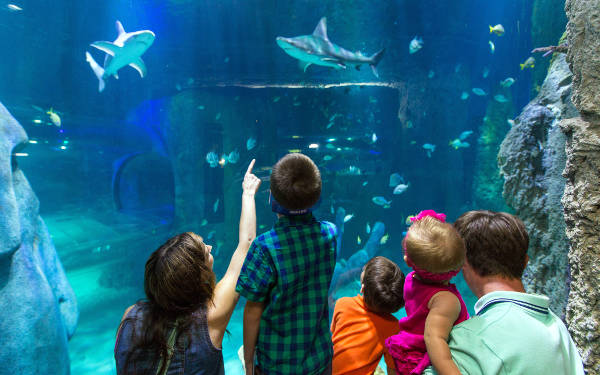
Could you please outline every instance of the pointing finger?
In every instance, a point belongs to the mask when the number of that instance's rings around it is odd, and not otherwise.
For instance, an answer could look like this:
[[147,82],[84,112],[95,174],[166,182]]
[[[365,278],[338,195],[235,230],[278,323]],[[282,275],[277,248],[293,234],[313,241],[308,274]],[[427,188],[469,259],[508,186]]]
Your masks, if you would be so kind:
[[253,167],[255,163],[255,159],[252,159],[252,160],[249,165],[247,170],[246,174],[251,174],[252,172]]

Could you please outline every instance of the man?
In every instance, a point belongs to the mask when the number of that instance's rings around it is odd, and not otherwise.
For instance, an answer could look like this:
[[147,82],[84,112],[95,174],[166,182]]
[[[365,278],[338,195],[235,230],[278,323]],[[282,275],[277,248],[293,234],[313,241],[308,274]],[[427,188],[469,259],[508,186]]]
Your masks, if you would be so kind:
[[[564,324],[549,308],[549,299],[545,296],[525,293],[521,278],[528,261],[527,251],[529,242],[528,234],[521,220],[507,213],[487,211],[470,211],[459,217],[454,226],[464,239],[467,251],[462,273],[472,292],[479,298],[475,306],[476,316],[454,327],[450,334],[449,341],[452,357],[462,374],[565,374],[584,374],[581,358]],[[431,367],[424,374],[436,373]]]

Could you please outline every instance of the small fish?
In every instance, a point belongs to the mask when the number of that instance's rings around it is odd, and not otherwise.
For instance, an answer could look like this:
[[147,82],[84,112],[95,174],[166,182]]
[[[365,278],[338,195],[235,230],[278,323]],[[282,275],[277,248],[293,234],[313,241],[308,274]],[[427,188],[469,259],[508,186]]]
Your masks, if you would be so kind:
[[207,153],[206,158],[207,163],[209,164],[211,168],[215,168],[219,163],[219,159],[218,155],[214,152],[210,151],[212,152]]
[[505,103],[509,101],[505,96],[501,94],[498,94],[494,96],[494,100],[500,103]]
[[367,185],[368,183],[368,181],[364,181],[362,184],[363,187]]
[[412,54],[416,53],[418,51],[422,48],[424,43],[422,39],[417,36],[416,36],[410,41],[409,46],[409,53]]
[[330,143],[328,143],[325,147],[328,149],[334,149],[336,148],[335,145],[334,145]]
[[383,245],[387,243],[389,239],[389,234],[386,233],[380,240],[380,244]]
[[413,122],[410,120],[409,119],[406,123],[406,128],[410,129],[413,128]]
[[332,160],[333,157],[330,155],[325,155],[323,158],[324,161],[328,161]]
[[483,89],[479,88],[473,88],[472,91],[475,95],[482,96],[488,95],[487,94]]
[[468,99],[469,95],[469,93],[465,91],[463,91],[461,95],[461,100],[464,100]]
[[354,216],[354,214],[349,214],[345,216],[343,220],[344,222],[345,223],[346,223],[351,220]]
[[213,207],[213,212],[217,212],[219,206],[220,198],[216,198],[218,199],[214,202]]
[[238,162],[240,157],[239,153],[236,148],[236,150],[235,150],[231,152],[225,157],[229,163],[234,164]]
[[49,116],[51,121],[55,126],[60,127],[61,127],[61,119],[59,115],[51,109],[46,112]]
[[21,11],[24,10],[20,7],[14,4],[7,4],[7,8],[11,11],[14,12]]
[[222,115],[221,112],[218,112],[215,117],[215,121],[219,121],[219,119],[220,119]]
[[504,28],[501,24],[498,24],[494,26],[489,25],[489,30],[490,34],[493,33],[497,35],[497,36],[501,36],[505,33],[505,29]]
[[330,211],[332,215],[335,214],[334,206],[332,204],[330,207]]
[[411,215],[407,217],[405,221],[405,224],[410,226],[411,225],[413,221],[414,220],[411,220],[416,218],[416,215]]
[[366,233],[369,234],[370,234],[371,230],[370,224],[368,222],[366,225]]
[[526,68],[534,68],[535,64],[535,60],[534,57],[529,57],[524,63],[520,64],[521,71],[522,70]]
[[357,238],[357,243],[359,246],[362,242],[361,237],[360,239],[360,235],[358,235]]
[[203,219],[200,225],[203,226],[207,225],[208,223],[209,222],[205,219]]
[[428,73],[428,78],[430,79],[434,78],[435,74],[436,73],[432,70],[431,69]]
[[449,142],[449,145],[455,149],[456,150],[460,148],[466,148],[470,146],[471,145],[467,142],[463,142],[459,139],[458,138]]
[[389,201],[387,201],[384,197],[380,196],[376,196],[372,198],[372,202],[376,204],[376,205],[383,206],[389,205],[391,204],[391,200]]
[[500,82],[501,86],[507,88],[511,86],[515,83],[515,79],[511,77],[508,77]]
[[373,143],[377,142],[377,138],[378,140],[376,133],[372,133],[372,135],[371,139]]
[[427,143],[426,143],[422,146],[427,152],[427,156],[430,157],[431,157],[431,153],[435,151],[436,145],[431,144]]
[[375,97],[371,96],[369,96],[369,102],[373,104],[377,103],[377,99]]
[[509,126],[513,127],[515,125],[515,121],[511,119],[507,119],[507,124],[508,122]]
[[280,101],[281,97],[280,96],[276,96],[275,97],[274,96],[272,100],[274,103],[278,103],[276,102]]
[[399,184],[394,188],[393,193],[394,195],[398,195],[403,193],[407,190],[410,185],[411,184]]
[[224,60],[224,63],[228,63],[230,60],[229,56],[228,58],[227,56]]
[[389,187],[394,187],[404,182],[404,178],[399,174],[397,173],[393,173],[390,175],[389,182]]
[[255,138],[252,137],[247,140],[246,145],[247,150],[251,150],[256,146],[257,142]]
[[209,232],[207,236],[207,240],[211,240],[214,236],[217,233],[215,232],[217,231],[213,230]]
[[204,110],[205,108],[205,106],[203,105],[198,105],[197,108],[199,110]]
[[181,91],[182,89],[182,87],[178,82],[175,87],[177,91]]
[[488,67],[484,67],[483,71],[482,72],[482,76],[484,79],[488,77],[489,76],[489,72],[490,72]]
[[461,70],[462,66],[461,62],[460,64],[459,62],[455,67],[454,72],[457,73]]
[[490,49],[491,54],[494,54],[495,50],[495,46],[493,42],[492,41],[488,41]]
[[459,136],[460,141],[461,140],[465,140],[467,138],[474,133],[473,132],[472,130],[465,130],[467,131],[463,131]]

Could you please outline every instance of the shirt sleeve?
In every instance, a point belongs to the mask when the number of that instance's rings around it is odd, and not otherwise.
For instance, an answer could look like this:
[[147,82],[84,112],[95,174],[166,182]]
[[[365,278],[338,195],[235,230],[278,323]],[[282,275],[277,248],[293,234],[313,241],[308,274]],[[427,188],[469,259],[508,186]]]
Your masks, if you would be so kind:
[[242,267],[236,286],[236,291],[249,300],[256,302],[262,302],[266,300],[275,282],[275,276],[270,256],[256,239],[252,243]]

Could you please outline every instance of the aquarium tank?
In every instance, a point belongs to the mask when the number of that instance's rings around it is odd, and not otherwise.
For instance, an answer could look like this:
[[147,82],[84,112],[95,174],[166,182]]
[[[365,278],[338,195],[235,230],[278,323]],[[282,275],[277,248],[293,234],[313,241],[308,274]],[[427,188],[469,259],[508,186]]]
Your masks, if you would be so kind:
[[[73,1],[7,0],[0,3],[0,161],[0,254],[10,254],[16,247],[28,245],[21,264],[5,256],[0,259],[3,313],[16,317],[17,325],[2,324],[4,349],[25,373],[116,374],[113,352],[117,328],[126,308],[144,297],[144,266],[149,254],[173,235],[187,231],[198,233],[213,247],[214,269],[218,279],[224,274],[236,245],[241,202],[241,183],[250,160],[256,159],[254,173],[263,180],[256,197],[258,234],[270,229],[277,219],[268,204],[271,167],[285,153],[305,153],[319,166],[324,186],[315,217],[336,223],[343,232],[338,263],[343,264],[362,248],[371,256],[382,255],[398,263],[406,274],[410,270],[403,260],[402,241],[412,216],[427,208],[445,213],[450,223],[468,209],[486,209],[515,212],[502,195],[504,181],[498,165],[498,151],[520,112],[539,92],[552,58],[530,52],[535,47],[558,44],[566,23],[564,2],[547,0],[480,1],[394,0],[300,1],[240,0],[139,0]],[[243,373],[238,351],[242,343],[243,298],[237,305],[222,345],[227,375]],[[358,294],[361,285],[357,276],[339,279],[331,291],[333,299]],[[454,280],[472,312],[476,299],[459,274]],[[26,351],[37,343],[53,353]],[[36,327],[23,323],[33,319]]]

